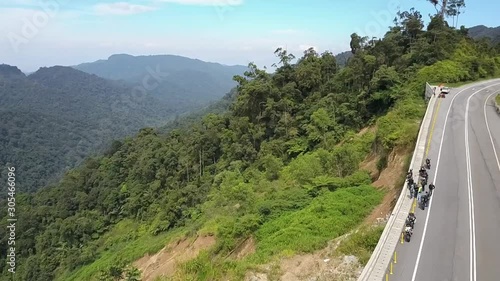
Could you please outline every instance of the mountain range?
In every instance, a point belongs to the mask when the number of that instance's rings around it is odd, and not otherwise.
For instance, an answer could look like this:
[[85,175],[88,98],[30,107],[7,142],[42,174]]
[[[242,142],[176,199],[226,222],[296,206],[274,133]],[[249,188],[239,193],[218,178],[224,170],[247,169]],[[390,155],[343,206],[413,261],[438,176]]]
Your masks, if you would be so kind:
[[483,25],[480,25],[469,28],[468,31],[469,36],[475,39],[485,38],[490,38],[493,44],[497,44],[500,43],[500,26],[496,27],[487,27]]
[[[114,140],[135,134],[140,128],[164,126],[176,117],[207,105],[212,101],[219,99],[229,92],[234,86],[233,75],[242,74],[246,68],[238,66],[231,67],[175,56],[134,57],[126,55],[116,55],[107,60],[70,67],[61,66],[43,67],[29,75],[24,75],[17,67],[4,64],[0,66],[0,166],[14,165],[19,173],[18,180],[24,191],[34,191],[58,179],[66,171],[78,165],[86,157],[93,153],[103,152]],[[4,180],[4,172],[0,177],[0,181]],[[77,69],[85,69],[86,73]],[[98,74],[91,74],[92,70]]]
[[174,102],[184,108],[194,109],[211,101],[216,101],[237,84],[231,78],[236,74],[242,74],[247,70],[246,66],[237,65],[233,66],[227,66],[216,63],[211,63],[174,55],[133,56],[125,54],[111,55],[107,60],[100,60],[95,62],[80,64],[73,68],[108,79],[124,81],[132,86],[144,86],[145,83],[149,85],[148,90],[152,96],[169,103]]

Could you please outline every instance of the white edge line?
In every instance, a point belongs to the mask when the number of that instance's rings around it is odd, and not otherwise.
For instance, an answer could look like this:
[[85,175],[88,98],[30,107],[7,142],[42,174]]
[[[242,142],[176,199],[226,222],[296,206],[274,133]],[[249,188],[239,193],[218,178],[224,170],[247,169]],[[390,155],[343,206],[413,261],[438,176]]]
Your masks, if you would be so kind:
[[478,92],[474,92],[467,100],[466,104],[464,126],[465,146],[467,177],[468,204],[469,210],[469,252],[470,264],[469,268],[470,280],[473,281],[474,279],[474,248],[475,244],[474,237],[474,215],[473,206],[472,183],[472,178],[470,158],[469,133],[469,107],[471,98]]
[[[464,91],[478,85],[475,83],[468,87],[463,89],[456,94],[453,98],[447,111],[444,124],[443,133],[441,139],[436,166],[436,170],[434,178],[434,182],[436,182],[438,174],[439,165],[441,154],[442,147],[446,130],[446,126],[451,108],[453,104],[455,99],[458,95]],[[423,246],[425,239],[428,223],[428,221],[432,206],[432,203],[434,196],[432,196],[430,201],[424,227],[423,234],[419,248],[413,274],[411,281],[415,281],[416,276]],[[493,84],[486,87],[480,91],[493,86],[500,85],[500,83],[496,83],[498,84]]]
[[497,152],[495,147],[493,138],[491,132],[487,116],[486,111],[486,106],[488,101],[493,95],[498,94],[498,92],[490,95],[489,95],[485,101],[484,106],[484,113],[485,121],[489,135],[490,139],[492,145],[496,160],[499,171],[500,171],[500,163]]

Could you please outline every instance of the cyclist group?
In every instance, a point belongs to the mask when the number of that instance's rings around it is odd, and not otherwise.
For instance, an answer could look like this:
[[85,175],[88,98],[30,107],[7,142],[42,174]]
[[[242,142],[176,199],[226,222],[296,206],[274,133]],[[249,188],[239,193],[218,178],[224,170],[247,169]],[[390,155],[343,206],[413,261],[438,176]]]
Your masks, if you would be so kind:
[[[430,159],[427,158],[425,161],[425,165],[422,165],[419,171],[419,183],[416,183],[413,178],[413,171],[411,168],[407,174],[408,187],[410,190],[410,198],[416,197],[419,205],[423,211],[427,206],[435,188],[435,185],[431,182],[428,187],[428,191],[425,190],[428,182],[428,176],[427,169],[430,169],[431,166]],[[405,227],[405,239],[409,242],[411,237],[416,219],[415,215],[412,211],[408,216],[406,220]]]

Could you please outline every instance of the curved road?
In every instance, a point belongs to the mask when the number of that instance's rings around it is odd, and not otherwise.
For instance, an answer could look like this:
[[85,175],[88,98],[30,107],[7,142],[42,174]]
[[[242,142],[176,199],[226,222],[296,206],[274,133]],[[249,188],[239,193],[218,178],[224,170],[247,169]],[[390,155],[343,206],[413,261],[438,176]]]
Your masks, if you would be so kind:
[[407,281],[500,281],[500,116],[493,107],[494,94],[500,92],[500,78],[468,85],[454,89],[444,98],[437,101],[429,136],[430,140],[427,152],[432,164],[429,174],[429,182],[435,182],[436,188],[428,207],[424,210],[416,209],[417,220],[411,242],[397,245],[397,259],[390,280]]

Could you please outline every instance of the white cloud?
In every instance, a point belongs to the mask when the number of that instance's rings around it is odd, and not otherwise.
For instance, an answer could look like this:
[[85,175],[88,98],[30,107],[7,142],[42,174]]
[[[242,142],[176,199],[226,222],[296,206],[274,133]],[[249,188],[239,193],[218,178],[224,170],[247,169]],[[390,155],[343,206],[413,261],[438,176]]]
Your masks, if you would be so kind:
[[192,5],[211,6],[236,6],[241,5],[243,4],[243,0],[157,0],[160,2],[172,3],[176,4],[187,5]]
[[115,3],[104,3],[98,4],[93,7],[96,14],[101,15],[129,15],[143,13],[151,11],[158,9],[151,6],[131,4],[126,2],[117,2]]

